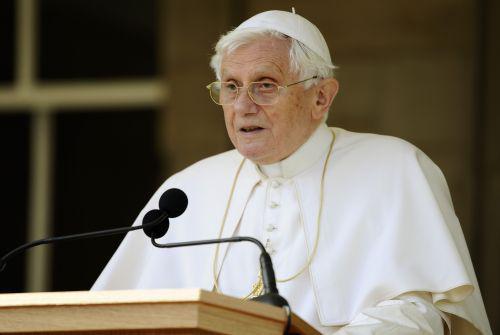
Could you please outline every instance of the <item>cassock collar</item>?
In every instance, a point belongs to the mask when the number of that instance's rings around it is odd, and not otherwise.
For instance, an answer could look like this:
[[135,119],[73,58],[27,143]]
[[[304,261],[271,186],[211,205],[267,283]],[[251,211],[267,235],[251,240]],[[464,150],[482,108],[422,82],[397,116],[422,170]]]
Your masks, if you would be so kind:
[[313,165],[324,155],[330,144],[333,136],[332,132],[325,123],[322,123],[302,146],[297,149],[293,154],[281,161],[276,163],[265,165],[258,165],[257,169],[262,178],[291,178],[306,170]]

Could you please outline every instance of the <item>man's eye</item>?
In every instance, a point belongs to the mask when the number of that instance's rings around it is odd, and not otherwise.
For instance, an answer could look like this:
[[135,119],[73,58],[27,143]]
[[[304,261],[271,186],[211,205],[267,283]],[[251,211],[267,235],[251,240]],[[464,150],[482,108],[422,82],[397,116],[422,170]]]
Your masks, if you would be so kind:
[[223,84],[222,88],[227,91],[237,91],[237,86],[233,83],[223,83]]
[[259,82],[257,88],[262,91],[266,91],[273,90],[276,86],[275,84],[268,82]]

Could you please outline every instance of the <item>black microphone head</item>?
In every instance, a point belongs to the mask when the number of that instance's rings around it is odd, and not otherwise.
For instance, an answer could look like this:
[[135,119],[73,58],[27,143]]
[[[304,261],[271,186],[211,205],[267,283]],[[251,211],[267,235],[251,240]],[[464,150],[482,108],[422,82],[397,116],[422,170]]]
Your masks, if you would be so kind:
[[188,203],[188,199],[186,195],[182,190],[175,188],[171,188],[164,192],[160,198],[159,202],[159,206],[160,210],[166,212],[169,218],[174,218],[179,216],[186,210]]
[[[151,238],[155,238],[155,239],[163,237],[167,232],[169,228],[169,221],[166,215],[162,220],[158,221],[158,223],[151,226],[144,227],[143,230],[146,235]],[[150,223],[161,218],[164,213],[163,211],[156,209],[147,212],[144,216],[142,222],[143,225]]]

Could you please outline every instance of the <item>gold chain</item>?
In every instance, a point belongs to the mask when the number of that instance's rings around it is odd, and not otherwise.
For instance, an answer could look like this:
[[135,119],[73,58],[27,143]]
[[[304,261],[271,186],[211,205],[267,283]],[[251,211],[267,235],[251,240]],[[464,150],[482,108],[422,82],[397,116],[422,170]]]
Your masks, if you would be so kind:
[[[220,239],[223,231],[228,213],[234,192],[235,186],[238,179],[239,175],[246,160],[246,158],[243,158],[240,164],[234,177],[227,204],[225,210],[220,229],[218,236],[218,239]],[[221,292],[218,286],[218,278],[220,271],[217,275],[217,264],[220,244],[216,244],[216,246],[213,261],[212,270],[213,274],[214,286],[215,291],[219,293]]]
[[[329,149],[323,168],[320,186],[320,204],[318,212],[315,240],[313,249],[303,267],[293,275],[283,279],[277,279],[276,281],[280,283],[291,281],[296,278],[306,270],[310,265],[316,253],[318,245],[320,232],[320,223],[323,209],[324,191],[324,182],[327,168],[330,157],[333,150],[333,146],[335,141],[335,133],[332,131],[333,136],[330,144]],[[240,164],[234,178],[224,215],[218,238],[221,238],[223,230],[234,192],[235,186],[244,163],[246,159],[244,158]],[[244,297],[241,299],[247,299],[261,295],[263,291],[263,284],[261,271],[259,269],[257,281],[252,286],[252,290]],[[214,287],[215,291],[219,293],[221,292],[218,286],[218,278],[221,272],[217,273],[217,263],[219,251],[219,245],[218,243],[214,254],[213,267],[213,271]],[[299,200],[297,190],[295,189],[298,202]],[[303,221],[301,217],[301,225],[303,225]]]

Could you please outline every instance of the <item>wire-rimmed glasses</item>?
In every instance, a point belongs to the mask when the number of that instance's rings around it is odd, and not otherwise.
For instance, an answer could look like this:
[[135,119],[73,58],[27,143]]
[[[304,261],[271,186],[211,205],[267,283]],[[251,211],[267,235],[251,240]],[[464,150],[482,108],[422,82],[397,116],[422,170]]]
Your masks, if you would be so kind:
[[[253,102],[259,105],[272,105],[277,103],[281,91],[291,86],[299,84],[312,79],[317,79],[319,76],[315,76],[283,86],[278,85],[275,83],[267,81],[251,82],[247,88],[248,95]],[[241,90],[245,86],[238,86],[233,82],[224,82],[216,81],[206,86],[210,93],[211,98],[217,105],[230,105],[234,104]]]

